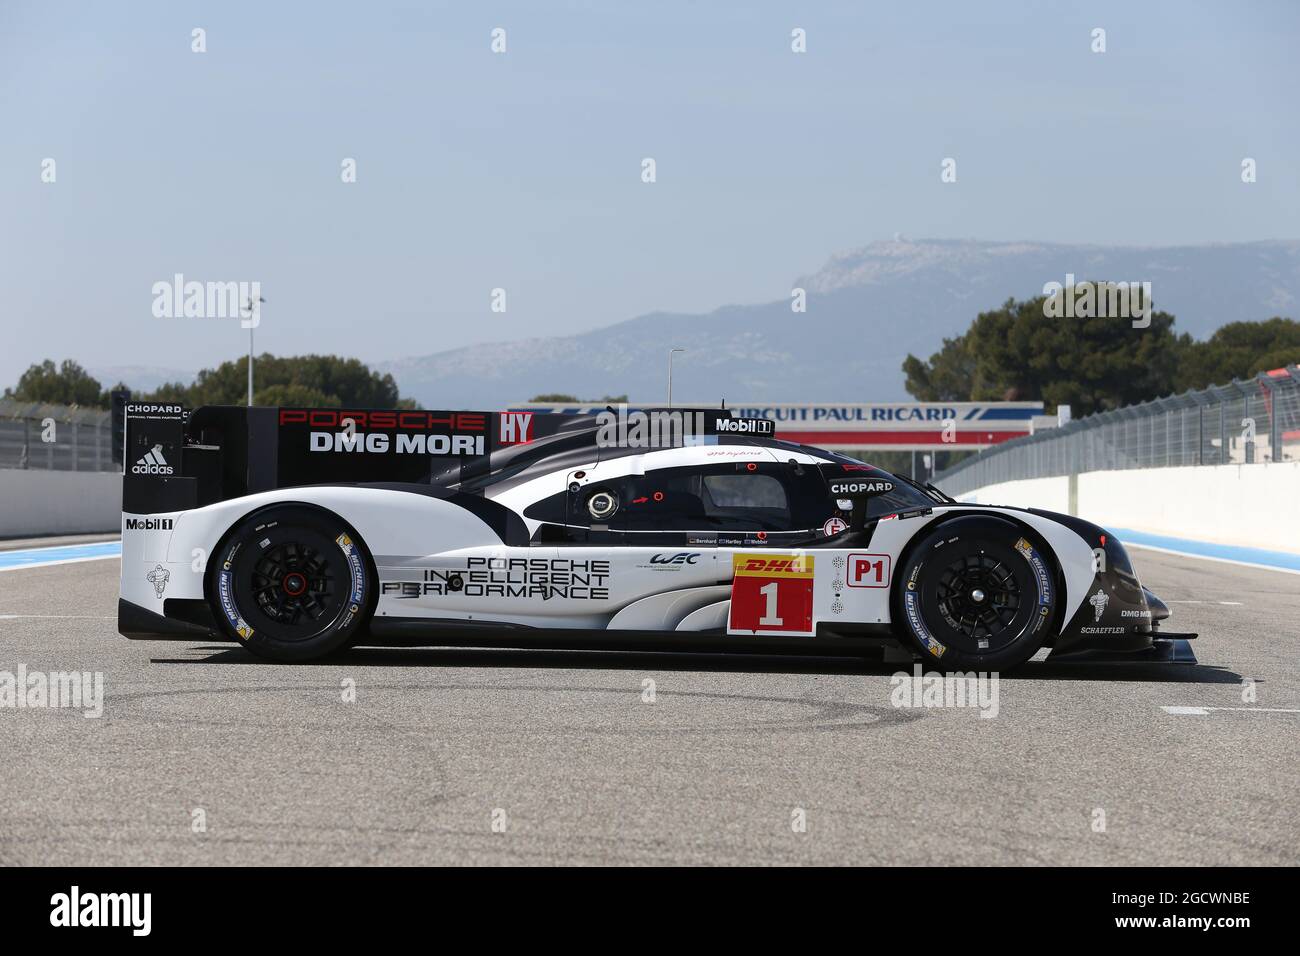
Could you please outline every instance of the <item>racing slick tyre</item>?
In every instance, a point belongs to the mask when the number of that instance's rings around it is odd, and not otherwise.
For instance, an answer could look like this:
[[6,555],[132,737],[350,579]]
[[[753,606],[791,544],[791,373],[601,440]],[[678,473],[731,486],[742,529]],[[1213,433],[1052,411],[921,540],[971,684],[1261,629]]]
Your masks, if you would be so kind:
[[209,600],[220,627],[255,654],[274,661],[297,662],[319,658],[344,648],[358,634],[371,613],[376,586],[371,557],[355,532],[334,514],[306,505],[273,506],[249,516],[231,530],[220,546],[209,583]]
[[1058,592],[1052,555],[1038,538],[1010,522],[994,517],[970,516],[940,524],[911,550],[897,579],[894,612],[900,634],[908,636],[926,660],[944,670],[1006,670],[1024,663],[1043,645],[1054,625]]

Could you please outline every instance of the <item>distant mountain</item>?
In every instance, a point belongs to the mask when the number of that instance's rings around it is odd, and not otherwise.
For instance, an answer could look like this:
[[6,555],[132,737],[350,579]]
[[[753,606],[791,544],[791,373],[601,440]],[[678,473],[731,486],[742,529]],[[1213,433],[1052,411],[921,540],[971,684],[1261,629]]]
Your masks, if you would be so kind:
[[995,308],[1011,296],[1022,299],[1041,294],[1045,282],[1066,280],[1151,281],[1154,306],[1177,316],[1176,328],[1202,338],[1226,322],[1300,315],[1300,240],[1153,248],[959,240],[896,240],[835,255],[819,272],[791,283],[808,291],[807,313],[792,313],[789,300],[746,306],[726,306],[704,315],[653,313],[585,333],[480,345],[384,363],[379,367],[393,373],[402,391],[429,407],[495,407],[545,392],[569,392],[587,398],[626,393],[635,401],[657,400],[665,396],[667,350],[676,346],[689,350],[675,364],[674,398],[685,401],[888,401],[906,398],[900,366],[908,351],[926,358],[947,338],[964,331],[979,312]]

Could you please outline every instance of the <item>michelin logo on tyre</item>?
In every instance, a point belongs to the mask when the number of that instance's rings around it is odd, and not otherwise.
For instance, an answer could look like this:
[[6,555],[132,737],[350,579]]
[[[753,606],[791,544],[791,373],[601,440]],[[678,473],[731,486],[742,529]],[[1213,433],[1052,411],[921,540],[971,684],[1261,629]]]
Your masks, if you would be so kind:
[[935,638],[926,626],[920,613],[917,579],[920,571],[919,565],[913,569],[907,585],[907,590],[904,596],[904,607],[908,622],[919,639],[933,657],[941,658],[946,651],[946,646]]
[[1026,538],[1022,537],[1015,542],[1014,547],[1027,561],[1034,573],[1038,591],[1038,616],[1032,628],[1035,632],[1043,625],[1050,613],[1053,601],[1053,588],[1051,575],[1037,551]]
[[232,565],[240,546],[236,542],[227,553],[218,577],[218,599],[223,612],[235,633],[243,640],[247,641],[253,636],[254,630],[242,617],[234,601]]
[[340,533],[335,540],[348,561],[352,583],[348,609],[342,621],[342,626],[346,627],[355,615],[360,612],[365,600],[365,570],[356,546],[347,533]]

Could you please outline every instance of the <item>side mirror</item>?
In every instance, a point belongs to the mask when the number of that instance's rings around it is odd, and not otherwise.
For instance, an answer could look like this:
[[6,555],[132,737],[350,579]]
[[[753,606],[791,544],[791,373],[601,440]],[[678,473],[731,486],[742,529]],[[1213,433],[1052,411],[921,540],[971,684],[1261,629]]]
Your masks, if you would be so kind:
[[838,502],[848,502],[851,510],[849,525],[849,531],[861,531],[865,525],[867,505],[870,499],[892,492],[895,487],[894,482],[879,478],[849,477],[836,477],[827,479],[829,495]]

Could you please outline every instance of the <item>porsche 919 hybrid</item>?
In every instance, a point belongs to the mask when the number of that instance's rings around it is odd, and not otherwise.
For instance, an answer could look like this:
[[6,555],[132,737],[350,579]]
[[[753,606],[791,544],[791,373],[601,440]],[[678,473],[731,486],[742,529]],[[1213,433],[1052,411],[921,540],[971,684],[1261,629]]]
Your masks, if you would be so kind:
[[663,409],[630,412],[666,423],[662,433],[626,434],[627,410],[592,416],[516,411],[497,412],[214,407],[129,405],[126,412],[119,631],[130,638],[233,641],[262,658],[290,662],[317,659],[355,645],[436,645],[822,653],[919,658],[940,669],[1006,670],[1047,648],[1055,659],[1192,660],[1185,638],[1161,632],[1169,609],[1139,583],[1121,541],[1085,519],[1031,509],[963,504],[937,489],[838,453],[783,441],[772,422],[714,409]]

